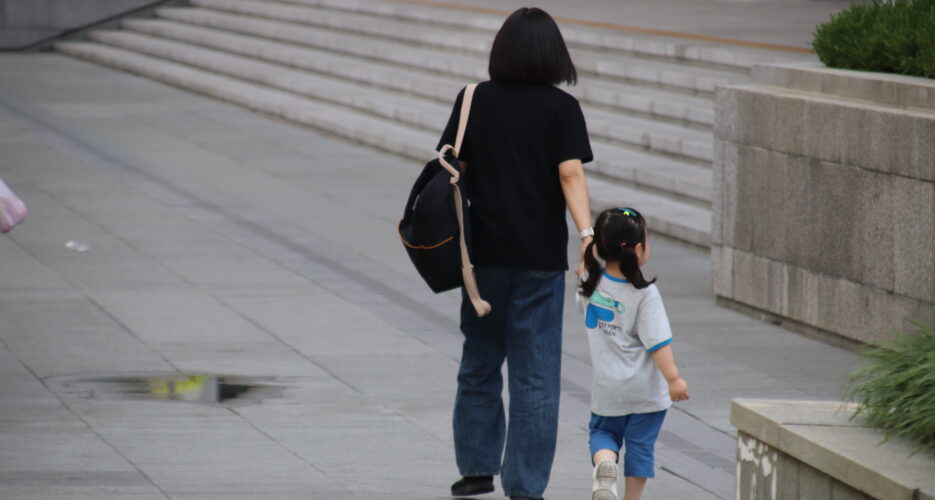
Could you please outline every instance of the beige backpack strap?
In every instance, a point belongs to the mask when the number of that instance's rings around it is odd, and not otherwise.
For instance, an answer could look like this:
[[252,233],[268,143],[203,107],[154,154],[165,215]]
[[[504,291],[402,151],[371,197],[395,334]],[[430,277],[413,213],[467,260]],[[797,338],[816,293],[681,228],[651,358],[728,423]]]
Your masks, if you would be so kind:
[[460,234],[460,243],[462,266],[462,274],[465,290],[478,316],[481,317],[489,313],[492,309],[489,303],[483,300],[480,296],[467,248],[464,229],[462,207],[462,198],[460,189],[457,185],[453,185],[454,195],[456,206],[456,211]]
[[[459,176],[453,176],[451,181],[455,200],[457,221],[459,226],[460,246],[462,265],[462,276],[465,290],[478,316],[484,316],[492,310],[489,303],[483,300],[480,296],[469,255],[465,236],[462,194],[457,183]],[[454,149],[455,157],[460,150],[466,129],[474,92],[477,84],[470,84],[465,89],[460,112],[459,123]],[[443,164],[447,163],[442,159]]]
[[455,145],[446,144],[438,151],[438,158],[441,165],[451,174],[452,178],[450,182],[455,185],[460,179],[460,169],[449,164],[445,158],[445,154],[450,150],[453,151],[455,157],[457,157],[463,142],[474,92],[477,84],[468,84],[465,89],[459,114],[459,123],[456,135]]
[[457,132],[456,139],[454,146],[455,155],[457,156],[461,149],[473,98],[477,83],[467,85],[464,92],[459,118],[459,124]]

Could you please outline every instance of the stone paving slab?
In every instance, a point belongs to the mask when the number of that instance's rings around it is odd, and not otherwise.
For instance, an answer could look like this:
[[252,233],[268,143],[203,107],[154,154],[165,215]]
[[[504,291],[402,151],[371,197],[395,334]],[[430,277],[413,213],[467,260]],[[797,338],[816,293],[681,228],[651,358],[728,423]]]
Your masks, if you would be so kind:
[[[140,78],[55,55],[0,57],[0,130],[17,132],[0,140],[0,172],[30,205],[30,220],[0,241],[0,272],[16,268],[0,286],[0,437],[16,445],[0,447],[0,497],[9,498],[134,498],[443,498],[456,473],[449,430],[459,347],[456,294],[431,295],[413,273],[394,231],[400,205],[419,166]],[[657,274],[677,334],[676,352],[695,397],[674,409],[660,444],[657,477],[647,488],[646,498],[728,498],[734,482],[718,465],[731,459],[728,400],[793,392],[804,398],[837,398],[844,373],[853,366],[853,355],[717,307],[710,292],[707,254],[655,238],[650,274]],[[67,377],[106,372],[133,374],[188,372],[254,376],[276,388],[221,405],[88,398],[65,389]],[[547,499],[570,499],[586,497],[590,483],[586,430],[589,366],[578,315],[567,304],[563,367],[564,388],[558,452]],[[75,463],[49,462],[42,452],[59,440],[79,455],[84,472],[74,475]],[[82,239],[92,247],[84,253],[64,248],[68,239]],[[789,360],[760,372],[765,360],[776,356]],[[822,353],[828,362],[812,367],[811,352]],[[67,478],[79,485],[66,495],[61,484]]]

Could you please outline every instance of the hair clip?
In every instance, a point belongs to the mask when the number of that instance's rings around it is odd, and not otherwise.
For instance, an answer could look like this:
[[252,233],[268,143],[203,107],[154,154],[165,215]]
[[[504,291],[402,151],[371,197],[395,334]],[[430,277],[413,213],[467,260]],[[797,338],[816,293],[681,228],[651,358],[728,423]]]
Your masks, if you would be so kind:
[[617,210],[621,212],[622,212],[623,215],[631,217],[635,217],[639,216],[639,212],[631,208],[623,207],[617,208]]
[[622,247],[627,246],[627,243],[625,242],[623,242],[619,245]]

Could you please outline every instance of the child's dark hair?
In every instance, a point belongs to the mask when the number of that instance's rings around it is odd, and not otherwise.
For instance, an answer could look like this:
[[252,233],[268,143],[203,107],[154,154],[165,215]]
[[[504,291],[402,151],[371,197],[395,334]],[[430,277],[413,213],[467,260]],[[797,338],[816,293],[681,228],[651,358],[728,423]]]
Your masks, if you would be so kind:
[[640,290],[656,282],[655,278],[649,281],[645,279],[640,269],[635,247],[638,244],[646,245],[646,222],[640,213],[631,208],[614,208],[603,211],[598,217],[594,225],[594,237],[585,250],[584,259],[588,278],[580,284],[582,296],[589,297],[593,294],[601,275],[601,267],[593,252],[596,246],[598,256],[605,261],[619,261],[620,271],[630,283]]

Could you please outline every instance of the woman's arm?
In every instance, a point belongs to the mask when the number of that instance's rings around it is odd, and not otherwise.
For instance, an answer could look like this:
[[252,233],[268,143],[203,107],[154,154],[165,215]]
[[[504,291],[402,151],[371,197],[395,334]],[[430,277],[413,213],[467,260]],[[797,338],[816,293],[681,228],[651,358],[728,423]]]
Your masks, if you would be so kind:
[[670,398],[673,402],[686,400],[689,399],[688,388],[687,384],[681,377],[675,362],[673,352],[670,345],[666,345],[652,352],[652,356],[655,363],[667,381],[669,388]]
[[[562,190],[570,213],[579,232],[592,226],[588,188],[581,159],[570,159],[559,164],[559,173]],[[575,271],[579,274],[583,272],[584,266],[583,256],[587,245],[591,240],[591,236],[582,240],[579,265]]]

